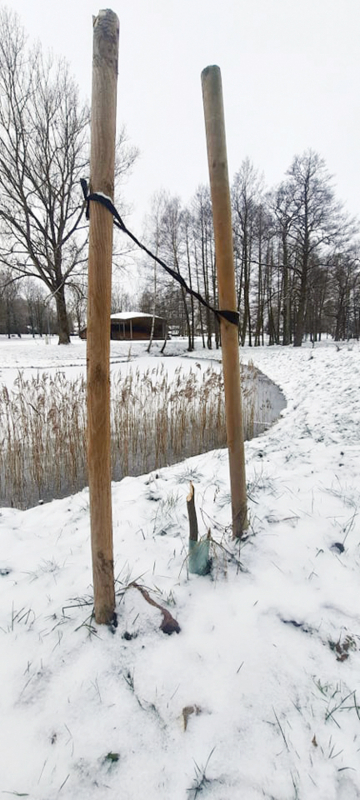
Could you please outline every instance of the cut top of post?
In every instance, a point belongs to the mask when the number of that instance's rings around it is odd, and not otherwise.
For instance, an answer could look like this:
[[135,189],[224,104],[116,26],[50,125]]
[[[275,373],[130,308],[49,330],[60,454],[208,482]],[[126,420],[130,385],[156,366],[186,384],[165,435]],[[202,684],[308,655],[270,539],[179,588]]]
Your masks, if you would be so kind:
[[[92,131],[91,142],[90,168],[91,182],[90,188],[91,192],[102,192],[113,199],[114,193],[114,178],[115,138],[108,133],[116,128],[117,87],[119,38],[119,18],[110,8],[99,12],[97,17],[93,18],[94,31],[93,36],[93,62],[91,127]],[[111,143],[109,147],[109,135]]]
[[215,172],[212,177],[216,179],[216,172],[220,171],[222,180],[226,179],[229,184],[225,131],[223,97],[221,71],[217,65],[207,67],[202,71],[201,75],[204,104],[207,109],[211,108],[211,118],[207,120],[207,143],[210,133],[211,139],[211,153],[213,161],[212,167]]
[[116,62],[116,74],[117,72],[118,59],[119,25],[119,20],[115,12],[109,9],[99,11],[97,16],[93,16],[93,23],[94,33],[93,37],[94,55],[96,52],[96,46],[99,48],[101,57],[109,59]]

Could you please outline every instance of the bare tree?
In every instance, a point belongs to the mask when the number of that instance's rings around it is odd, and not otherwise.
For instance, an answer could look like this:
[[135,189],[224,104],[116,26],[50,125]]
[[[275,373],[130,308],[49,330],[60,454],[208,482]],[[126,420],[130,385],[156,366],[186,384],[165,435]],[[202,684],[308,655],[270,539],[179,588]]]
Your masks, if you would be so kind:
[[[194,241],[194,262],[198,290],[202,295],[207,303],[215,307],[217,306],[217,286],[213,224],[210,187],[200,185],[197,190],[192,202],[193,235]],[[199,302],[199,314],[201,331],[204,336],[203,316],[204,317],[207,337],[207,348],[212,349],[212,333],[215,332],[215,341],[217,348],[219,344],[219,324],[210,309],[206,307],[204,312]]]
[[236,264],[240,265],[240,274],[238,282],[238,303],[239,311],[242,311],[242,319],[240,328],[241,344],[245,344],[246,334],[248,334],[248,344],[252,345],[252,325],[250,296],[251,298],[251,281],[252,265],[256,260],[254,251],[256,234],[261,228],[259,224],[259,217],[262,207],[263,179],[247,157],[242,163],[239,171],[235,174],[232,189],[232,197],[234,228],[234,239]]
[[11,280],[11,276],[8,270],[2,270],[0,277],[0,330],[5,331],[9,339],[15,332],[20,337],[19,317],[17,305],[17,301],[19,300],[19,287],[17,283]]
[[293,224],[296,211],[292,203],[292,193],[288,184],[282,183],[271,198],[270,203],[272,207],[275,218],[276,232],[279,242],[279,257],[280,269],[282,273],[281,296],[280,301],[282,320],[282,345],[289,345],[291,341],[291,321],[293,281],[292,281],[295,250],[295,243],[289,234]]
[[312,267],[318,265],[319,261],[326,264],[329,257],[335,246],[341,246],[349,239],[353,232],[353,226],[344,213],[342,205],[336,200],[331,178],[326,168],[324,160],[312,150],[308,150],[301,156],[295,157],[287,173],[287,178],[283,190],[290,199],[288,211],[291,217],[291,223],[288,229],[288,235],[292,242],[296,256],[293,268],[299,278],[294,341],[294,346],[301,346],[305,329],[306,313],[311,271]]
[[120,286],[116,285],[112,287],[111,298],[111,313],[130,311],[133,311],[136,306],[136,294],[131,294]]
[[[59,344],[70,343],[70,328],[66,305],[65,288],[81,265],[86,261],[87,226],[82,223],[84,206],[79,179],[88,173],[88,152],[89,108],[80,101],[78,89],[65,62],[44,58],[40,46],[30,50],[16,14],[1,9],[0,15],[0,262],[11,270],[14,279],[33,275],[43,282],[56,305]],[[137,156],[136,150],[127,147],[125,134],[122,130],[123,156],[119,157],[118,174],[124,174]]]
[[331,315],[333,319],[333,334],[336,341],[347,339],[352,336],[359,337],[359,315],[360,311],[359,294],[360,273],[359,266],[359,260],[356,246],[351,246],[348,250],[341,253],[335,253],[331,270],[331,277],[330,282],[331,290]]
[[[159,251],[162,241],[162,218],[167,200],[167,196],[163,191],[159,191],[152,196],[151,203],[151,211],[146,221],[146,233],[149,241],[149,245],[152,249],[156,258],[159,256]],[[155,259],[153,261],[153,273],[152,286],[148,290],[152,300],[151,304],[152,322],[149,343],[146,352],[150,353],[153,341],[155,325],[155,318],[157,310],[158,294],[158,265]]]
[[[189,271],[189,245],[188,241],[189,231],[188,212],[182,207],[179,197],[171,197],[167,194],[161,193],[153,197],[153,205],[149,223],[149,235],[153,248],[169,265],[179,275],[185,274],[186,267]],[[165,315],[171,326],[176,326],[181,335],[187,335],[189,352],[194,349],[194,333],[191,301],[188,305],[187,295],[183,286],[179,286],[173,278],[169,279],[167,275],[161,271],[156,273],[156,306],[159,310],[161,300],[167,299],[167,311]],[[142,296],[142,309],[153,313],[154,307],[154,283],[152,280],[152,286],[147,289],[148,297]]]
[[44,288],[33,279],[31,278],[24,280],[22,289],[27,308],[29,328],[34,338],[36,332],[40,336],[48,332],[49,312],[50,311]]

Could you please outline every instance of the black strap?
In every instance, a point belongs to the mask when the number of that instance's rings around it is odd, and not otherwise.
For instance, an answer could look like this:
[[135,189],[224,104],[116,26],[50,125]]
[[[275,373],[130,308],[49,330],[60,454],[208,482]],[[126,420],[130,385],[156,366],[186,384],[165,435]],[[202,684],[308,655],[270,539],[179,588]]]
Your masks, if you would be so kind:
[[86,218],[90,219],[90,201],[98,202],[107,208],[113,217],[114,224],[128,236],[141,249],[151,258],[155,261],[182,286],[186,293],[193,296],[204,306],[213,312],[217,318],[221,317],[232,324],[239,326],[239,313],[236,311],[216,309],[212,306],[197,292],[188,286],[181,274],[173,270],[163,261],[154,254],[128,230],[114,205],[109,197],[101,193],[88,193],[88,185],[85,179],[80,180],[86,204]]

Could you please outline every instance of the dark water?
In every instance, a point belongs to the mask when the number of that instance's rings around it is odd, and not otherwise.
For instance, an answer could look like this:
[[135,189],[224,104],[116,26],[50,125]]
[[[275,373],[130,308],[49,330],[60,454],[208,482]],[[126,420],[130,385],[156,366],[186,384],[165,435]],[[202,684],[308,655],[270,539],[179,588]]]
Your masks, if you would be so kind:
[[[190,428],[185,431],[181,441],[176,448],[167,445],[165,451],[160,452],[156,442],[148,435],[148,442],[144,449],[143,442],[139,441],[138,450],[132,453],[129,447],[128,459],[126,467],[117,455],[113,456],[112,479],[119,482],[125,475],[137,476],[181,461],[189,457],[226,446],[226,437],[223,425],[213,425],[200,436]],[[244,439],[257,437],[275,423],[286,404],[285,397],[279,388],[265,375],[257,370],[242,366],[242,377],[244,430]],[[25,468],[23,472],[25,478],[17,488],[7,480],[7,476],[0,473],[0,506],[7,507],[29,508],[41,502],[48,502],[56,498],[66,497],[79,491],[87,485],[86,466],[76,471],[78,474],[72,476],[63,469],[54,470],[54,475],[48,473],[46,477],[46,485],[42,484],[38,486],[30,476],[30,470]],[[26,466],[26,454],[23,454],[23,460]]]

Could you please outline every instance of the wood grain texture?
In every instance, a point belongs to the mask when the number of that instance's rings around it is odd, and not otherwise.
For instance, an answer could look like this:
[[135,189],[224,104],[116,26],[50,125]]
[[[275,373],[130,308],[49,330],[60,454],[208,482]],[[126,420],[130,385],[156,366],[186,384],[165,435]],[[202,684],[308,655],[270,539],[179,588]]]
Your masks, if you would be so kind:
[[[88,466],[95,615],[96,622],[106,624],[111,621],[115,606],[111,496],[110,415],[110,332],[113,221],[110,212],[98,203],[92,202],[90,210],[87,335],[87,364]],[[119,22],[115,13],[108,10],[100,13],[93,21],[93,51],[90,176],[90,192],[102,192],[113,199],[116,131],[116,110]]]
[[[228,170],[221,73],[218,66],[209,66],[201,73],[209,172],[211,192],[220,309],[237,311],[234,265],[230,194]],[[221,335],[225,396],[226,421],[232,506],[233,536],[241,537],[248,524],[243,429],[238,331],[237,326],[221,318]]]

